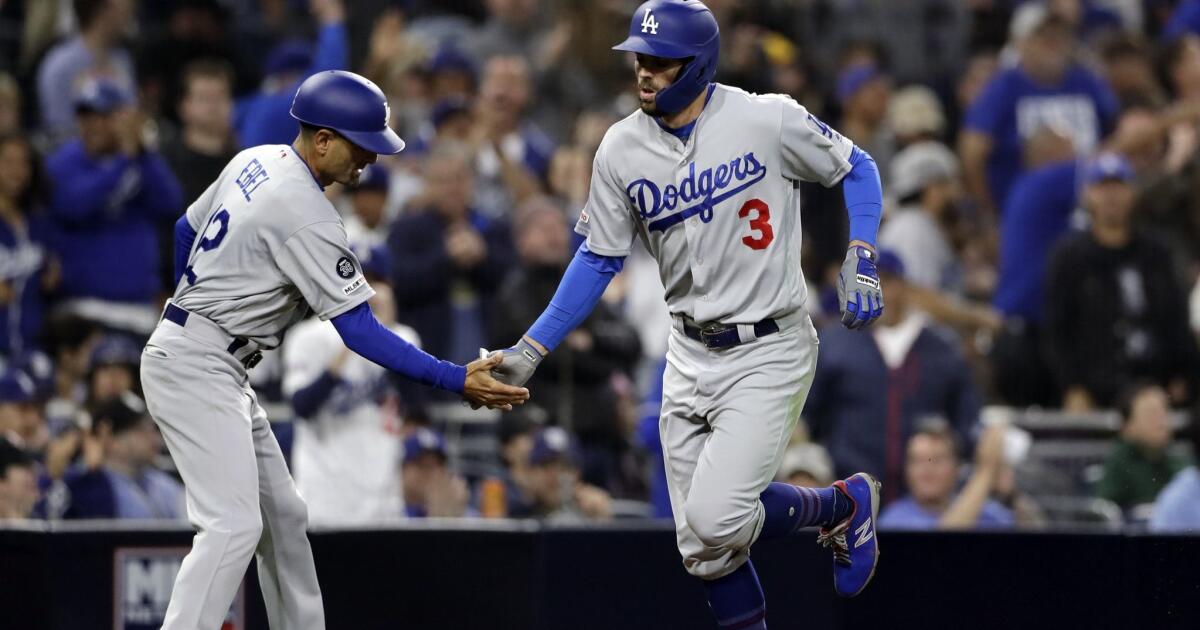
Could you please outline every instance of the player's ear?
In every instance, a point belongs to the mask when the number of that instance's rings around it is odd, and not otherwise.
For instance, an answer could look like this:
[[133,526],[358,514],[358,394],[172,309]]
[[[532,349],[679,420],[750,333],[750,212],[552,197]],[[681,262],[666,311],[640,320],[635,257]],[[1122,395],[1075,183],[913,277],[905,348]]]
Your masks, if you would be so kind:
[[327,154],[334,138],[333,132],[327,129],[320,129],[313,135],[313,144],[319,155],[323,156]]

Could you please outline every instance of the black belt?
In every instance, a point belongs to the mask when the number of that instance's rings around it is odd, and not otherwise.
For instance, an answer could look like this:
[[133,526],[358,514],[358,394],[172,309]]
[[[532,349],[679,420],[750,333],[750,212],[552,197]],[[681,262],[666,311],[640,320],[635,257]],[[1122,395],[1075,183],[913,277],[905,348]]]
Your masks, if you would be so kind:
[[[684,320],[683,329],[686,336],[702,343],[710,349],[717,349],[733,347],[743,343],[739,334],[737,325],[707,324],[702,327],[693,325]],[[753,325],[755,336],[760,337],[779,332],[780,328],[776,321],[772,319],[765,319]]]
[[[181,327],[185,327],[187,320],[191,314],[186,310],[174,304],[168,304],[164,312],[163,319],[173,322]],[[239,360],[247,370],[256,366],[262,360],[262,351],[256,351],[246,356]],[[249,344],[249,340],[243,337],[234,337],[232,341],[227,348],[227,351],[236,358],[236,352]]]

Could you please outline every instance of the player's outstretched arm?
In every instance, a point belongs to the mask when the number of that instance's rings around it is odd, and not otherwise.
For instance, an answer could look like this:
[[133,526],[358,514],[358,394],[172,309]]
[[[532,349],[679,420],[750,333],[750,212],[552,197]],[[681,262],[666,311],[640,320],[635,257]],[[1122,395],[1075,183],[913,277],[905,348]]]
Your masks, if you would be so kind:
[[611,280],[623,267],[624,258],[598,255],[590,251],[585,242],[580,247],[567,269],[554,296],[544,312],[520,340],[510,348],[493,353],[504,360],[492,372],[500,381],[516,385],[523,385],[531,378],[543,358],[552,350],[592,312]]
[[838,291],[842,322],[847,328],[854,329],[865,327],[883,314],[884,302],[876,265],[875,245],[882,211],[882,190],[877,167],[870,155],[854,146],[850,158],[851,169],[843,181],[844,198],[849,216],[850,245],[838,279]]
[[529,396],[528,390],[497,381],[488,373],[502,361],[499,357],[479,360],[463,366],[440,360],[413,346],[378,322],[366,302],[331,320],[347,347],[369,360],[417,382],[460,394],[470,403],[495,409],[511,409],[513,405],[522,404]]

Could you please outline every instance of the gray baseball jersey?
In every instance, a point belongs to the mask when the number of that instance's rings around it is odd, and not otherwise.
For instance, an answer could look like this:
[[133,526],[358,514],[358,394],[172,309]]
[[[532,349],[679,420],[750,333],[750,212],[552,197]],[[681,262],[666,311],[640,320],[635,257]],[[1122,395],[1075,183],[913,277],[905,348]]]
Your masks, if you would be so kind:
[[597,152],[588,200],[576,227],[593,253],[618,257],[629,254],[637,235],[657,260],[670,313],[705,323],[748,324],[775,318],[781,331],[731,348],[713,350],[686,336],[677,317],[668,344],[660,433],[679,549],[688,572],[710,580],[727,574],[744,563],[762,528],[764,509],[758,497],[774,476],[812,382],[817,358],[817,335],[804,308],[806,289],[800,266],[801,230],[797,181],[806,180],[832,186],[849,172],[853,145],[787,96],[755,95],[717,84],[686,142],[663,129],[656,120],[639,111],[610,128]]
[[834,185],[849,171],[853,144],[787,96],[753,94],[718,83],[686,143],[661,128],[655,119],[639,111],[610,127],[596,153],[588,201],[576,226],[591,251],[601,255],[628,256],[637,235],[658,261],[669,310],[701,322],[750,323],[792,312],[805,304],[806,288],[800,269],[800,231],[798,180]]
[[242,151],[229,163],[215,182],[187,209],[188,222],[197,233],[185,273],[176,290],[173,301],[181,307],[210,319],[231,335],[249,338],[265,348],[277,347],[284,329],[306,316],[306,304],[322,319],[330,319],[366,301],[374,292],[364,278],[358,261],[350,249],[339,214],[323,194],[323,189],[290,145],[265,145]]

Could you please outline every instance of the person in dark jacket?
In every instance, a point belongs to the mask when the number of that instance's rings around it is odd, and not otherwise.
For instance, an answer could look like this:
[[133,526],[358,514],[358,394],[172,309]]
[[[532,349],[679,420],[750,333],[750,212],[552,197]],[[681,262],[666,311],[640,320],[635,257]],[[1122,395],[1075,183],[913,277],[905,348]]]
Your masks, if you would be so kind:
[[184,205],[179,182],[160,155],[142,144],[140,121],[129,93],[114,83],[99,80],[84,83],[75,101],[82,137],[66,144],[46,160],[52,187],[49,213],[58,231],[56,250],[63,264],[62,295],[76,301],[72,309],[117,328],[148,333],[158,318],[153,303],[162,291],[157,226],[175,221]]
[[388,243],[393,262],[393,283],[397,304],[397,321],[415,328],[427,352],[459,363],[477,359],[479,350],[487,343],[484,315],[493,312],[491,301],[512,263],[512,247],[508,223],[484,218],[473,211],[473,177],[464,154],[450,148],[433,153],[425,164],[425,188],[419,210],[396,221],[392,228]]
[[1048,268],[1044,299],[1049,362],[1056,375],[1064,407],[1075,412],[1113,405],[1122,384],[1146,378],[1164,385],[1175,404],[1189,400],[1197,363],[1195,343],[1188,328],[1186,294],[1179,282],[1169,249],[1133,226],[1132,217],[1134,194],[1132,168],[1122,156],[1104,153],[1088,166],[1081,200],[1091,219],[1091,229],[1064,239],[1054,251]]
[[903,265],[893,252],[880,250],[877,264],[883,285],[888,288],[887,307],[879,321],[865,332],[848,330],[838,325],[825,326],[820,332],[820,360],[803,412],[814,440],[826,445],[833,459],[837,478],[863,470],[882,480],[885,502],[903,495],[906,489],[904,470],[906,445],[922,421],[932,417],[945,418],[960,441],[967,442],[979,416],[980,399],[966,362],[950,334],[930,324],[923,313],[913,309],[907,301]]
[[[581,442],[583,480],[624,496],[644,493],[644,487],[631,489],[630,479],[643,477],[631,458],[636,430],[636,403],[628,397],[633,372],[642,350],[637,330],[621,316],[613,306],[601,301],[584,324],[569,335],[558,352],[548,355],[531,382],[532,402],[542,407],[561,424],[568,426]],[[537,318],[554,293],[571,257],[569,231],[562,210],[548,198],[535,198],[522,205],[516,213],[515,238],[520,264],[503,283],[491,319],[490,348],[502,347],[521,334]],[[625,474],[636,469],[638,474]]]

